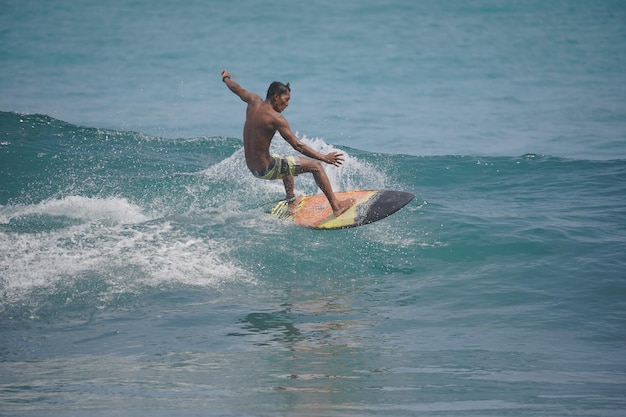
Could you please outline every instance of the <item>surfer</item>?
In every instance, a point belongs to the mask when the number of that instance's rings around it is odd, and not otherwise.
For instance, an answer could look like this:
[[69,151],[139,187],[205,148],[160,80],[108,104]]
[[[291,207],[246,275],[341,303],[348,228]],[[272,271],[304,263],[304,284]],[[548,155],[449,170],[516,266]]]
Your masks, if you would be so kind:
[[[354,204],[353,199],[339,200],[334,193],[327,175],[320,161],[339,167],[345,159],[340,152],[332,152],[325,154],[316,151],[299,140],[292,131],[287,120],[280,114],[288,107],[290,99],[290,85],[276,81],[269,85],[265,101],[259,95],[247,91],[231,79],[230,73],[224,69],[221,73],[222,79],[229,89],[247,103],[246,118],[243,134],[245,159],[248,167],[255,177],[269,180],[282,179],[285,187],[286,197],[291,209],[295,208],[299,202],[296,198],[294,188],[294,177],[302,173],[309,172],[313,174],[316,183],[328,200],[335,216],[339,216]],[[270,145],[276,131],[298,152],[308,157],[269,155]]]

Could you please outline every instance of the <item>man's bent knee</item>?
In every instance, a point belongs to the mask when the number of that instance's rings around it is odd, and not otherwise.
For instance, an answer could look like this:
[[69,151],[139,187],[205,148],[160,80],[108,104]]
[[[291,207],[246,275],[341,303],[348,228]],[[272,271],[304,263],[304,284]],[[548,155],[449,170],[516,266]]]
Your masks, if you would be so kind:
[[323,170],[323,167],[320,161],[309,159],[307,159],[302,161],[301,167],[301,171],[304,172],[311,172],[313,173],[318,172]]

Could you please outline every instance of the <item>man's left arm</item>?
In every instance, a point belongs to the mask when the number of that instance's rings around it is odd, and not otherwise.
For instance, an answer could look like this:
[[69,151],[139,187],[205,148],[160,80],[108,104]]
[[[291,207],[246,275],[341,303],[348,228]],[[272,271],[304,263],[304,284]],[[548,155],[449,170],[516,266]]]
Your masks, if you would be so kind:
[[327,154],[323,154],[316,151],[299,140],[290,127],[286,119],[282,116],[278,116],[277,129],[282,137],[298,152],[308,157],[319,160],[323,162],[337,166],[341,165],[343,161],[343,155],[339,152],[332,152]]

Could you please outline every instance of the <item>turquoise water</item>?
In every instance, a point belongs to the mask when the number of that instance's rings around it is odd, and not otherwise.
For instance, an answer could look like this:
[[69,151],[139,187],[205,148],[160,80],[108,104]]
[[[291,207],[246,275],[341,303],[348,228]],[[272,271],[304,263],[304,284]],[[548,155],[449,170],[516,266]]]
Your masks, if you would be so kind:
[[[153,2],[119,1],[94,4],[78,1],[5,4],[1,13],[0,151],[0,414],[10,416],[415,416],[621,416],[626,406],[626,204],[626,8],[618,1],[535,2],[531,1],[357,2]],[[255,180],[246,169],[240,140],[245,106],[221,84],[220,69],[228,68],[243,86],[262,94],[273,79],[292,82],[292,102],[285,115],[302,139],[317,150],[346,152],[344,166],[326,167],[335,189],[382,188],[412,191],[418,197],[398,213],[375,224],[349,230],[316,232],[284,223],[264,213],[283,193],[281,183]],[[318,193],[311,177],[298,177],[295,188],[302,193]],[[277,137],[274,149],[289,153],[287,145]]]

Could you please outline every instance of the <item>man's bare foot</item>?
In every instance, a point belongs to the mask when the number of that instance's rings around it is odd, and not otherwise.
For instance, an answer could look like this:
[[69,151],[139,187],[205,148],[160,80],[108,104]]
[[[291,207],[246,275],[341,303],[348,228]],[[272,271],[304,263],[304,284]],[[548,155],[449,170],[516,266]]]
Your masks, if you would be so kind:
[[345,200],[340,200],[338,203],[337,209],[333,208],[333,212],[336,218],[342,214],[355,204],[356,200],[352,198],[350,198]]
[[291,214],[293,215],[304,198],[304,196],[302,195],[300,195],[292,202],[288,204]]

